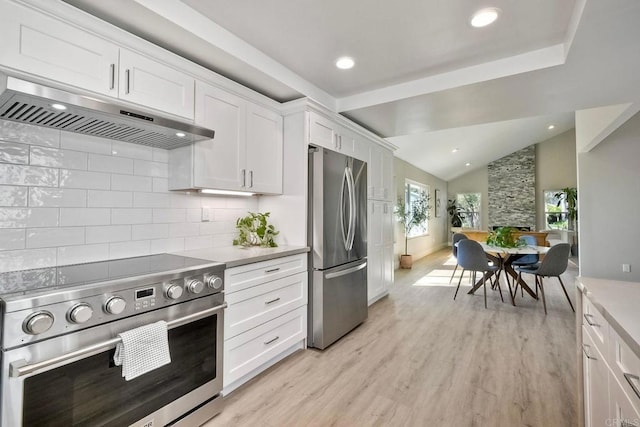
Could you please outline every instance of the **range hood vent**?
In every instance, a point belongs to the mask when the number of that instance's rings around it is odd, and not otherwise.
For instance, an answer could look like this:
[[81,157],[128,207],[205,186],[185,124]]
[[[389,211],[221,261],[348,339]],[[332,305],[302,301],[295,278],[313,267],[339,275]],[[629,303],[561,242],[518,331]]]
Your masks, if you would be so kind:
[[[214,131],[187,123],[154,115],[82,95],[78,95],[11,77],[6,76],[0,84],[5,88],[0,95],[0,119],[53,128],[65,131],[95,136],[166,149],[172,149],[188,145],[194,142],[214,138]],[[53,107],[58,103],[67,108],[62,111]]]

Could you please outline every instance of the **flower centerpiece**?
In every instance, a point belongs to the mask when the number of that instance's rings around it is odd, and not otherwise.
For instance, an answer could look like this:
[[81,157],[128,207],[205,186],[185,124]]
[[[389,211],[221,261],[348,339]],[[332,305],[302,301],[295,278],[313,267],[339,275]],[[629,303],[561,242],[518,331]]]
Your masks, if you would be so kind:
[[494,231],[490,232],[487,238],[486,243],[491,246],[507,248],[514,248],[526,246],[527,243],[515,236],[514,232],[518,230],[511,227],[497,227]]

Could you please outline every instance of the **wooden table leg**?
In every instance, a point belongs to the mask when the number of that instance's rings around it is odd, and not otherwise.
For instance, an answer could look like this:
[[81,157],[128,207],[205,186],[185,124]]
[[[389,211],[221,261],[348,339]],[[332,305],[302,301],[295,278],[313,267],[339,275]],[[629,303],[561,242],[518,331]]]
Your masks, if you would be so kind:
[[[468,291],[468,294],[474,294],[474,292],[478,289],[483,286],[483,278],[481,277],[474,285],[470,291]],[[483,277],[484,275],[484,280],[489,280],[495,273],[491,271],[486,271],[488,272],[484,272]]]
[[516,285],[514,288],[514,292],[512,296],[512,301],[514,300],[517,289],[517,285],[519,285],[532,297],[537,300],[538,298],[535,293],[526,283],[521,277],[518,281],[518,274],[512,267],[511,263],[507,262],[504,265],[505,271],[512,277]]

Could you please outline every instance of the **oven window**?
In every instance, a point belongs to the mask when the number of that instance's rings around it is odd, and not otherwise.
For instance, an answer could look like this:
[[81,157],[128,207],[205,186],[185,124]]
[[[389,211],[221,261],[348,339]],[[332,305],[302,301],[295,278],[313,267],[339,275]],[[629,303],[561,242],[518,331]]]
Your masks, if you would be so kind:
[[119,426],[128,425],[141,419],[204,384],[216,378],[216,335],[218,316],[214,315],[168,331],[171,363],[127,382],[121,375],[121,367],[113,365],[114,349],[25,379],[24,390],[23,425],[70,426]]

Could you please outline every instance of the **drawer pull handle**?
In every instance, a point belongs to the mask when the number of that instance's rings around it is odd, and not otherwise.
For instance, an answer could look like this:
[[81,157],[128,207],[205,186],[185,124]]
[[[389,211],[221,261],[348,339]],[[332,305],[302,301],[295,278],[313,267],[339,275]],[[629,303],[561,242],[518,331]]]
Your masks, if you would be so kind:
[[640,398],[640,378],[636,375],[625,373],[624,372],[624,376],[638,398]]
[[274,299],[269,301],[265,301],[265,305],[268,305],[276,302],[280,300],[280,297],[278,297]]
[[588,359],[593,360],[597,360],[597,358],[596,358],[589,354],[589,353],[587,350],[588,346],[589,348],[590,346],[586,344],[583,344],[583,352],[587,358]]
[[273,338],[272,339],[265,342],[264,341],[264,345],[268,345],[278,340],[279,338],[279,336],[277,336]]
[[600,325],[597,324],[592,322],[590,319],[591,318],[593,318],[593,315],[589,314],[584,314],[583,318],[584,317],[589,326],[595,327],[599,327]]
[[280,267],[276,267],[278,268],[268,269],[270,270],[265,270],[265,273],[270,273],[275,272],[280,270]]

